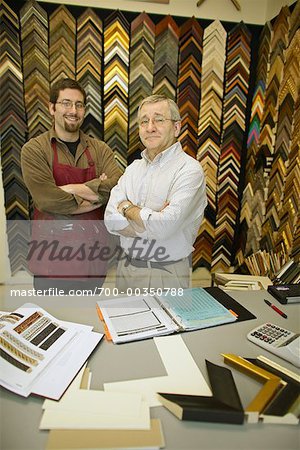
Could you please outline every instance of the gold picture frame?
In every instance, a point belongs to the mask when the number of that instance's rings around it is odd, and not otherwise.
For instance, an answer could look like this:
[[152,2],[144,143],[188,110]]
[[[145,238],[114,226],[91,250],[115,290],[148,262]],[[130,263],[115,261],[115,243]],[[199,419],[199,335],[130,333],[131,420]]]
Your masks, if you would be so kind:
[[253,414],[258,417],[282,387],[284,387],[286,383],[279,377],[255,365],[241,357],[233,354],[221,354],[224,358],[224,362],[258,381],[264,385],[262,387],[254,398],[245,409],[245,413],[249,415]]

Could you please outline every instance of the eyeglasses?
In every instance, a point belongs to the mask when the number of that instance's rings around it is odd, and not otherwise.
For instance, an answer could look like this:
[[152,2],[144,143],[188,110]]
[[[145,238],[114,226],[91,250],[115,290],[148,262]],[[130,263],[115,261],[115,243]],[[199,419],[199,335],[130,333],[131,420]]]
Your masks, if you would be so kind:
[[75,105],[76,110],[80,110],[85,109],[85,105],[84,103],[79,101],[75,102],[74,102],[70,100],[63,100],[59,102],[56,102],[56,104],[60,104],[66,109],[70,109]]
[[139,126],[143,127],[143,128],[148,126],[150,122],[151,120],[152,122],[152,123],[158,126],[164,125],[163,124],[167,121],[176,121],[173,119],[166,118],[162,116],[157,116],[151,119],[147,118],[145,118],[139,121]]

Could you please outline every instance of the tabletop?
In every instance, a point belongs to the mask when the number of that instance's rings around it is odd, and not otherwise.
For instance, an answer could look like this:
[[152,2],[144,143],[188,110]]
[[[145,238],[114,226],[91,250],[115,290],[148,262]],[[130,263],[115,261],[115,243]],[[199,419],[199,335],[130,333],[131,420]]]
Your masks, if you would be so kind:
[[[166,450],[232,450],[236,449],[241,450],[300,450],[300,436],[299,427],[294,425],[277,425],[264,423],[236,425],[180,421],[166,409],[162,406],[151,408],[151,417],[161,419],[166,443]],[[265,304],[264,299],[277,303],[266,291],[233,291],[228,293],[257,317],[253,320],[238,322],[191,332],[186,332],[181,335],[195,361],[207,380],[205,359],[217,364],[225,366],[221,353],[231,353],[244,357],[254,358],[259,355],[263,355],[299,374],[299,369],[245,339],[247,334],[253,328],[267,321],[299,333],[299,319],[300,305],[278,305],[288,315],[286,320]],[[166,375],[165,369],[152,339],[116,345],[103,339],[88,360],[88,366],[92,372],[92,389],[103,389],[103,383],[117,381]],[[43,450],[46,446],[48,431],[39,431],[39,424],[41,419],[43,399],[32,396],[24,398],[1,388],[1,450]],[[1,299],[1,310],[12,311],[29,300],[43,308],[58,319],[92,325],[96,331],[103,331],[101,323],[98,318],[95,305],[98,298],[90,296],[84,297],[39,297],[29,298],[15,297],[8,294]],[[231,368],[244,407],[253,399],[260,387],[259,383],[236,370]]]

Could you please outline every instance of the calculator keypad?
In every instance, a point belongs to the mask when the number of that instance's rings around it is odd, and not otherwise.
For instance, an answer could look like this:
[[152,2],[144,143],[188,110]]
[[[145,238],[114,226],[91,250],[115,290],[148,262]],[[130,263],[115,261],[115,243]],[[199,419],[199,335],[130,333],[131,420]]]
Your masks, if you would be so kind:
[[298,367],[300,367],[300,335],[272,323],[266,322],[249,331],[247,337],[251,342],[259,346]]
[[285,329],[270,323],[267,323],[262,326],[254,330],[251,334],[254,338],[258,339],[265,342],[267,344],[269,344],[275,346],[279,346],[293,333]]

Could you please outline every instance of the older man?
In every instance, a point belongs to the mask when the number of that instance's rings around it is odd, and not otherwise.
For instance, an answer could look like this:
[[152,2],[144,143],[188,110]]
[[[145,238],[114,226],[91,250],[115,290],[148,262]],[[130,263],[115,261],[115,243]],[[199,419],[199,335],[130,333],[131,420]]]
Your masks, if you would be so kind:
[[140,138],[145,148],[140,159],[136,160],[128,167],[116,186],[112,189],[105,215],[105,223],[108,230],[112,233],[120,236],[120,242],[124,253],[118,263],[116,285],[122,292],[128,288],[138,288],[144,291],[150,288],[188,288],[190,283],[190,257],[207,202],[205,190],[205,181],[203,171],[199,162],[185,153],[177,139],[181,129],[181,120],[178,107],[174,101],[163,95],[153,95],[144,99],[139,107],[138,116]]

